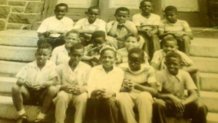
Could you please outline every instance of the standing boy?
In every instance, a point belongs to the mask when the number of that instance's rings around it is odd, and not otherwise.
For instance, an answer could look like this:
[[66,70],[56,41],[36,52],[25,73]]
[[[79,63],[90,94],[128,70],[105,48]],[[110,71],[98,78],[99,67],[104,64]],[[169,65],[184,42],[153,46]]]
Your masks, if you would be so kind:
[[[157,96],[158,100],[154,105],[153,109],[154,111],[153,122],[156,123],[166,123],[166,117],[178,117],[191,118],[191,122],[194,123],[206,123],[207,107],[199,102],[198,97],[199,99],[197,92],[197,88],[190,76],[187,72],[181,69],[180,70],[181,60],[181,56],[175,52],[171,52],[166,55],[165,65],[166,64],[167,69],[158,72],[157,75],[157,79],[160,84],[159,93]],[[184,91],[187,90],[189,95],[185,95]]]
[[82,123],[83,121],[84,116],[86,107],[86,104],[88,96],[86,88],[87,83],[87,79],[89,71],[91,68],[90,66],[82,62],[81,61],[81,56],[82,58],[84,52],[84,48],[82,44],[75,44],[70,50],[69,54],[70,58],[69,62],[67,62],[64,64],[58,66],[57,68],[57,72],[60,84],[60,90],[55,99],[54,98],[56,108],[55,109],[55,117],[56,123],[64,123],[66,116],[66,111],[68,107],[68,106],[71,102],[75,108],[74,123]]
[[28,64],[22,68],[20,72],[16,75],[17,79],[17,83],[12,89],[12,96],[13,102],[15,107],[18,112],[19,117],[18,118],[18,123],[22,123],[24,121],[22,120],[27,120],[27,115],[24,108],[24,104],[33,104],[38,105],[40,104],[42,106],[41,111],[38,115],[35,121],[35,122],[39,122],[43,120],[44,120],[46,114],[52,102],[53,97],[57,94],[57,89],[51,85],[55,85],[55,84],[57,80],[57,75],[55,71],[55,63],[51,62],[48,60],[51,53],[51,48],[50,44],[46,43],[42,43],[38,48],[35,54],[36,60]]

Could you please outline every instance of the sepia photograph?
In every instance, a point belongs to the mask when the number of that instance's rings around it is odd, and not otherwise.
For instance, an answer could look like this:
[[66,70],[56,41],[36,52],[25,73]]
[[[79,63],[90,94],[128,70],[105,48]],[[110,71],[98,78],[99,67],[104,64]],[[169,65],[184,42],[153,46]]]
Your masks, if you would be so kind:
[[218,0],[0,0],[0,123],[218,123],[218,5]]

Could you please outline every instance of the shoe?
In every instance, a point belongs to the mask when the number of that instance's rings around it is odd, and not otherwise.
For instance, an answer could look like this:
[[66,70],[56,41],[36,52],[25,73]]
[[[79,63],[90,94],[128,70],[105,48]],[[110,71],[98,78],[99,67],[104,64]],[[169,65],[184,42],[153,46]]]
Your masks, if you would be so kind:
[[27,121],[27,116],[28,115],[24,114],[20,116],[19,116],[16,122],[17,123],[26,123]]
[[40,123],[44,121],[45,119],[45,114],[41,113],[40,114],[39,113],[37,117],[34,121],[34,123]]

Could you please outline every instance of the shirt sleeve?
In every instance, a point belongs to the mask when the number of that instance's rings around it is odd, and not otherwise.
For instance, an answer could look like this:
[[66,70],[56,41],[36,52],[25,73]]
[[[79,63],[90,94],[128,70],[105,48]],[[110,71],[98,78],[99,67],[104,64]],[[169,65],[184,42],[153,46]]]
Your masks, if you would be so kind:
[[17,80],[19,78],[25,80],[26,80],[28,71],[27,72],[28,66],[25,66],[22,68],[21,69],[16,75]]
[[137,26],[140,26],[141,24],[140,20],[138,16],[139,15],[133,15],[132,19],[133,23]]
[[99,21],[96,31],[97,30],[98,30],[106,32],[106,22],[102,20]]
[[96,70],[95,69],[91,69],[91,72],[90,70],[89,76],[87,82],[87,89],[90,96],[92,92],[92,91],[96,89],[96,85],[95,87],[96,83],[96,78],[95,80],[96,74]]
[[193,65],[193,62],[190,57],[185,54],[186,53],[179,52],[180,56],[181,54],[182,61],[184,65],[184,66],[188,66]]
[[189,25],[186,21],[183,21],[182,25],[183,24],[184,31],[187,32],[191,32],[191,29]]
[[151,66],[148,72],[148,78],[147,82],[150,84],[152,84],[157,82],[155,74],[155,71]]
[[77,21],[74,26],[73,29],[77,30],[81,29],[83,24],[84,24],[83,19],[81,19]]
[[57,64],[57,59],[58,55],[57,57],[58,53],[58,52],[56,48],[52,51],[52,54],[50,60],[56,64]]
[[151,61],[151,64],[155,64],[159,69],[161,64],[160,57],[160,53],[159,52],[155,52]]
[[37,30],[38,33],[43,33],[47,32],[48,24],[49,22],[46,18],[44,21],[43,20],[41,24]]
[[111,31],[113,23],[113,21],[109,22],[106,24],[106,33],[109,33]]
[[189,73],[185,71],[183,71],[183,75],[185,83],[185,87],[188,91],[189,90],[197,89],[197,88]]
[[72,30],[74,25],[74,21],[73,20],[69,18],[69,19],[67,22],[68,27],[67,25],[66,29],[68,31]]

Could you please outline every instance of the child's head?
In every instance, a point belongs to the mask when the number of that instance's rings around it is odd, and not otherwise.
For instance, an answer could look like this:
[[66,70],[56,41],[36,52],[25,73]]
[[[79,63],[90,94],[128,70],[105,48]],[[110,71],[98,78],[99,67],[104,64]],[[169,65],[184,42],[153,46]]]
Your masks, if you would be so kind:
[[106,35],[104,31],[95,31],[92,35],[91,40],[95,46],[99,46],[105,43],[106,41]]
[[121,24],[126,22],[126,21],[129,16],[130,12],[128,8],[124,7],[119,7],[121,8],[117,8],[115,12],[115,16],[117,21]]
[[165,58],[165,64],[169,73],[173,75],[177,75],[179,70],[181,67],[181,56],[177,53],[172,51],[172,52],[167,53],[166,57]]
[[56,16],[57,19],[62,19],[65,15],[68,10],[68,5],[64,3],[60,3],[56,5],[55,8],[54,12]]
[[178,47],[177,42],[177,41],[173,35],[167,35],[163,38],[162,43],[162,48],[166,54],[167,52],[168,54],[168,52],[177,50]]
[[139,7],[141,10],[142,14],[146,16],[150,14],[151,13],[153,8],[152,7],[152,2],[149,0],[142,0],[140,3],[140,7]]
[[74,44],[82,42],[80,40],[80,38],[79,33],[75,31],[70,31],[68,32],[67,32],[64,38],[65,42],[65,45],[66,49],[70,49]]
[[45,42],[40,43],[37,49],[35,54],[37,65],[41,67],[45,65],[47,60],[49,60],[49,59],[51,55],[52,47],[47,41],[43,41]]
[[100,52],[100,58],[102,65],[105,70],[108,70],[112,69],[116,59],[116,51],[113,47],[107,46],[105,47],[103,47]]
[[167,6],[164,11],[165,12],[165,16],[168,21],[172,23],[175,23],[177,20],[177,8],[174,6]]
[[132,49],[133,48],[138,48],[139,46],[139,37],[138,36],[130,35],[126,37],[125,46],[126,47],[128,51]]
[[88,8],[88,9],[86,13],[87,14],[89,23],[94,23],[97,18],[97,16],[98,16],[100,12],[99,8],[94,6],[95,7],[92,7]]
[[141,64],[145,62],[144,55],[145,57],[144,51],[142,49],[138,48],[135,48],[131,49],[128,53],[128,62],[129,66],[132,71],[137,71],[141,69]]
[[70,58],[70,61],[71,65],[75,66],[80,62],[82,57],[84,53],[84,46],[80,43],[76,43],[78,44],[73,45],[70,50],[69,54]]

